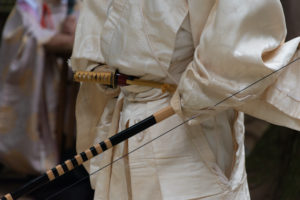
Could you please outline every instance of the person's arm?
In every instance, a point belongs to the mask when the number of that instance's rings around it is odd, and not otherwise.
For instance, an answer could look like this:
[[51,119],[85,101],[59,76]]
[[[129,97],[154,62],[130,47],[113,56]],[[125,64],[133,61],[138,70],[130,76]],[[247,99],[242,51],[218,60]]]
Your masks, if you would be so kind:
[[61,53],[71,53],[72,51],[74,41],[76,26],[76,19],[74,16],[70,15],[71,16],[67,16],[62,25],[62,30],[54,35],[54,36],[50,38],[51,39],[44,44],[44,45],[46,49],[48,52]]
[[72,35],[64,33],[57,33],[48,41],[44,45],[46,49],[48,52],[59,53],[67,53],[65,52],[71,53],[73,46],[74,39],[74,35]]
[[[276,0],[254,1],[243,1],[221,0],[216,2],[210,13],[205,26],[201,34],[199,43],[195,50],[194,59],[190,64],[182,76],[177,91],[172,100],[173,107],[180,113],[187,117],[197,114],[202,114],[202,120],[210,115],[214,115],[223,110],[230,108],[237,108],[242,105],[255,99],[260,98],[263,93],[276,79],[280,72],[246,89],[245,88],[258,80],[283,66],[292,60],[299,43],[297,39],[288,43],[284,44],[286,32],[284,16],[280,2]],[[237,94],[235,93],[244,90]]]

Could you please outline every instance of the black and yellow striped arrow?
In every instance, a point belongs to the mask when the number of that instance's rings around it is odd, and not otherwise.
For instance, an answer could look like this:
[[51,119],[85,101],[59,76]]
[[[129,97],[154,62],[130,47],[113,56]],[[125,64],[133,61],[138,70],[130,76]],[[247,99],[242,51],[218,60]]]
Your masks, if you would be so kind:
[[168,107],[164,108],[145,119],[134,125],[122,131],[99,143],[91,147],[85,151],[78,154],[71,159],[67,160],[64,162],[49,170],[45,173],[29,182],[14,192],[7,194],[0,199],[2,200],[14,200],[22,196],[27,194],[45,184],[52,181],[66,173],[71,171],[77,167],[81,165],[86,161],[98,155],[116,145],[135,135],[140,132],[165,119],[173,115],[174,111],[172,107],[168,106]]

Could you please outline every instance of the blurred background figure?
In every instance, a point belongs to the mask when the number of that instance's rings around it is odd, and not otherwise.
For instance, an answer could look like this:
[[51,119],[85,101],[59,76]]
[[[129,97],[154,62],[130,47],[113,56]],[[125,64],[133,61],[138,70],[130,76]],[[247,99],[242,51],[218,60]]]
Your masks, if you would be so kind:
[[57,107],[58,81],[59,66],[62,62],[53,52],[70,53],[72,48],[75,28],[75,20],[71,15],[66,18],[67,10],[67,3],[56,0],[44,2],[37,0],[18,0],[15,7],[9,16],[3,31],[0,58],[1,61],[0,72],[0,158],[2,163],[6,166],[19,172],[32,174],[44,171],[56,164],[59,160],[55,135],[55,116]]
[[[57,164],[70,151],[74,149],[75,118],[74,113],[76,86],[71,83],[72,77],[68,69],[67,60],[71,55],[77,18],[81,2],[74,0],[0,0],[1,21],[2,37],[0,51],[0,172],[0,180],[10,180],[14,178],[26,177],[30,174],[34,176],[44,172]],[[7,11],[14,5],[4,25]],[[10,191],[2,191],[5,184],[0,185],[0,193]],[[41,200],[44,197],[36,197]]]

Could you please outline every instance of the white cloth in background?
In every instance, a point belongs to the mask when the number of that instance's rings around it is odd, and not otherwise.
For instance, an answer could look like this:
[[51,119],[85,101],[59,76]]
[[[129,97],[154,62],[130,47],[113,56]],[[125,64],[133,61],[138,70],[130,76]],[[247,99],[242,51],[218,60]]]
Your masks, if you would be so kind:
[[0,55],[1,64],[0,67],[0,161],[9,168],[27,174],[34,174],[41,173],[57,164],[59,158],[55,135],[55,125],[57,105],[58,64],[56,56],[45,55],[43,45],[59,30],[60,26],[66,15],[66,4],[61,4],[48,1],[48,5],[53,14],[49,17],[54,25],[53,29],[47,28],[43,28],[40,23],[42,16],[42,1],[34,0],[19,0],[9,16],[3,32]]

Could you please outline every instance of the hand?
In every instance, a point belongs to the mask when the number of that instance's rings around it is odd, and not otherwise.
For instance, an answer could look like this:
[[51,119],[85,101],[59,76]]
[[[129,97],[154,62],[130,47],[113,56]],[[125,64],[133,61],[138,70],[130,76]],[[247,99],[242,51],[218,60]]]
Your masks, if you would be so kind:
[[74,36],[72,35],[62,33],[58,33],[55,35],[44,45],[47,51],[49,52],[61,54],[71,54],[73,46],[74,38]]

